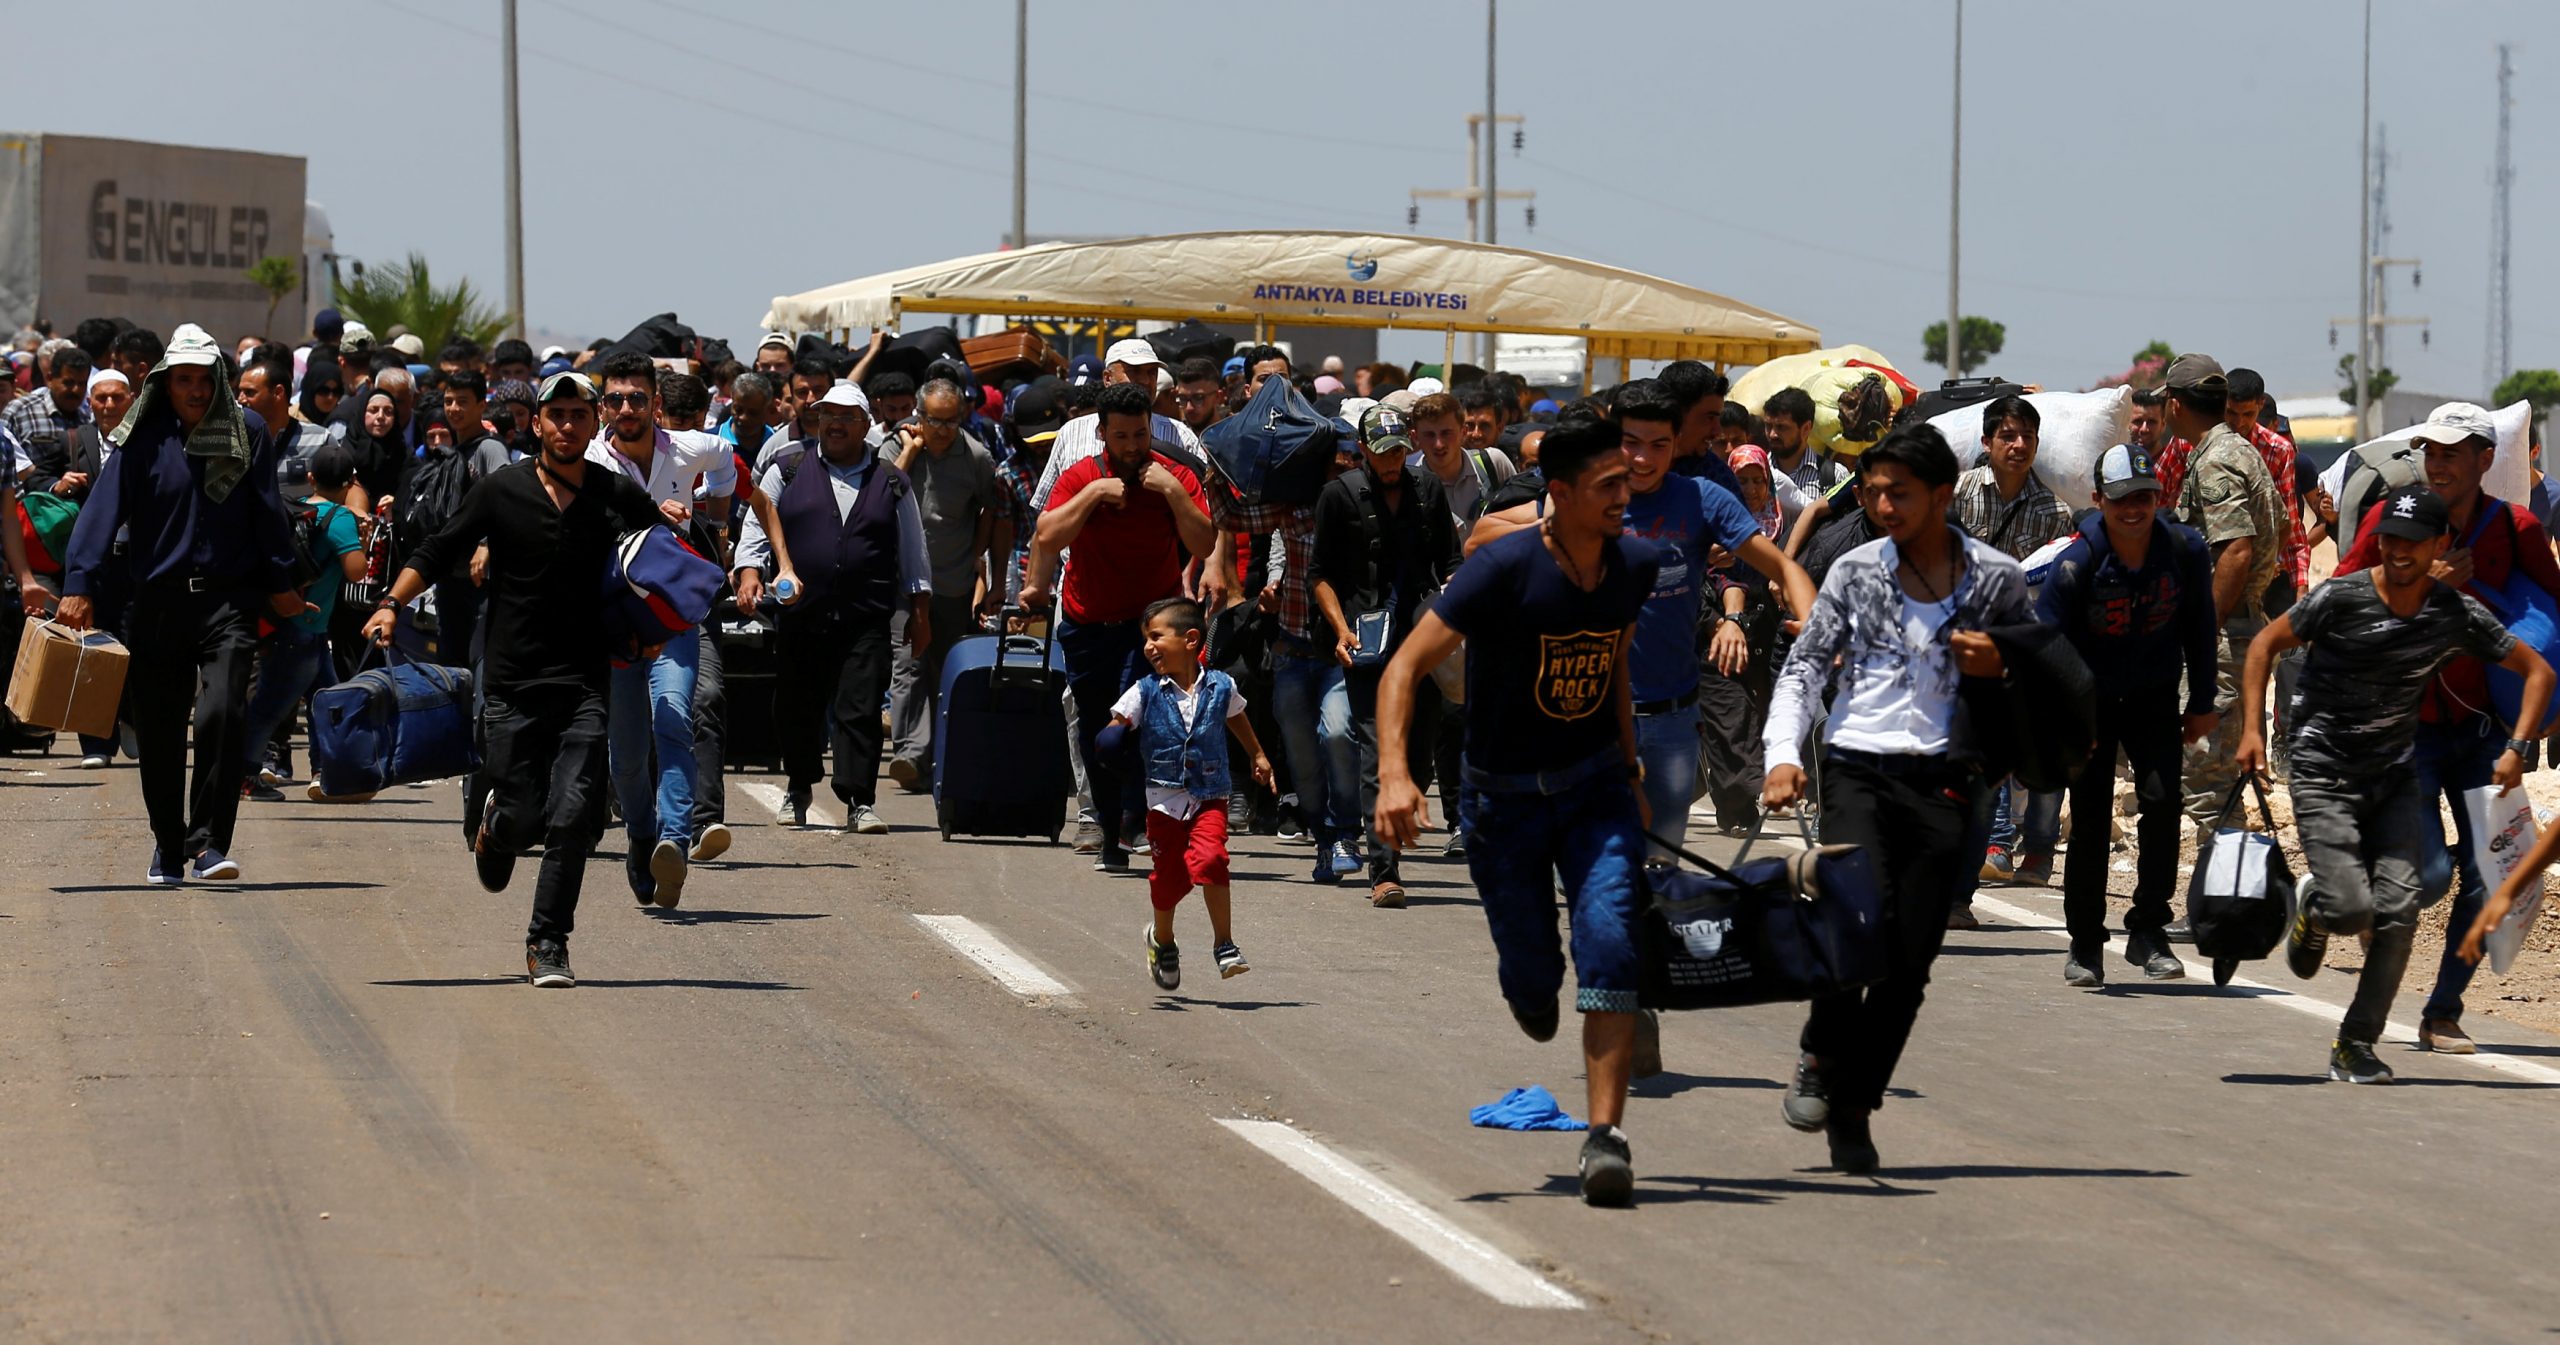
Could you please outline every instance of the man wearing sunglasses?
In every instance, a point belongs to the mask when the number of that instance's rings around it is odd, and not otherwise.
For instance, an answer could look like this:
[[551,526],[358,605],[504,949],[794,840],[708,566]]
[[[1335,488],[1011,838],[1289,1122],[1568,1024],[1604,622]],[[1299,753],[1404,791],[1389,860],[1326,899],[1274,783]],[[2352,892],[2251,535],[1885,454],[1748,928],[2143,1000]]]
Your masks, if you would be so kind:
[[983,628],[981,618],[997,614],[1005,602],[1004,559],[1011,554],[1013,533],[1004,487],[991,452],[962,429],[969,413],[965,392],[950,379],[929,380],[913,398],[920,415],[895,427],[894,463],[909,479],[919,506],[933,579],[926,640],[893,638],[897,652],[891,680],[892,749],[887,769],[892,779],[911,792],[931,788],[933,720],[943,661],[953,644]]

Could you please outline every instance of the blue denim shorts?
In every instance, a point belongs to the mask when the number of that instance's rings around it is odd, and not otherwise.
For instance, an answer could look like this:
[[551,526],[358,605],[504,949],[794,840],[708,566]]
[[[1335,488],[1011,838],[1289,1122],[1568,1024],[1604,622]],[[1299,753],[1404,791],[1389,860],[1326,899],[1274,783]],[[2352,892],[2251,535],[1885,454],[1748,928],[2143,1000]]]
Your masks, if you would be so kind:
[[1474,818],[1467,858],[1497,951],[1502,994],[1515,1005],[1534,1008],[1553,1001],[1562,983],[1565,951],[1556,926],[1558,879],[1569,903],[1571,949],[1579,1012],[1635,1012],[1640,981],[1634,942],[1644,844],[1634,793],[1624,770],[1603,772],[1554,793],[1466,790]]

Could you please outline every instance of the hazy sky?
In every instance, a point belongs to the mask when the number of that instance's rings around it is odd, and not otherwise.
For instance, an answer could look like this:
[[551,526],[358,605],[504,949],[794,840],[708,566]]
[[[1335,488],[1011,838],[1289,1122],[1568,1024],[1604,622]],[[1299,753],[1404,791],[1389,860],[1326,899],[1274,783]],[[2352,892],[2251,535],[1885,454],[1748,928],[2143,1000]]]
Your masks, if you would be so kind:
[[[535,325],[565,335],[610,335],[669,307],[709,334],[749,338],[771,295],[998,245],[1010,214],[1012,5],[996,0],[885,4],[774,0],[521,0],[528,307]],[[2172,1],[1970,0],[1966,16],[1964,309],[2008,324],[1997,373],[2056,386],[2086,386],[2153,338],[2261,368],[2282,395],[2335,391],[2328,319],[2355,311],[2360,11],[2354,0]],[[1502,110],[1527,116],[1526,153],[1503,158],[1501,185],[1538,190],[1536,230],[1511,206],[1502,240],[1645,270],[1775,310],[1919,368],[1919,331],[1945,313],[1952,0],[1832,0],[1824,5],[1503,0]],[[1250,226],[1404,230],[1408,188],[1463,182],[1464,115],[1483,104],[1482,0],[1298,0],[1266,6],[1032,1],[1030,226],[1033,234],[1120,235]],[[13,108],[25,128],[302,154],[344,252],[371,260],[422,249],[438,270],[503,290],[497,0],[185,5],[152,1],[122,8],[112,49],[80,6],[22,6],[11,16]],[[2541,0],[2386,0],[2376,5],[2374,118],[2389,127],[2391,255],[2424,258],[2423,289],[2394,276],[2391,309],[2433,317],[2432,345],[2395,330],[2389,360],[2411,388],[2479,395],[2484,355],[2496,42],[2516,39],[2514,363],[2560,367],[2560,320],[2540,300],[2560,274],[2544,221],[2560,207],[2551,143],[2560,121],[2560,4]],[[1420,232],[1464,235],[1455,203],[1426,203]]]

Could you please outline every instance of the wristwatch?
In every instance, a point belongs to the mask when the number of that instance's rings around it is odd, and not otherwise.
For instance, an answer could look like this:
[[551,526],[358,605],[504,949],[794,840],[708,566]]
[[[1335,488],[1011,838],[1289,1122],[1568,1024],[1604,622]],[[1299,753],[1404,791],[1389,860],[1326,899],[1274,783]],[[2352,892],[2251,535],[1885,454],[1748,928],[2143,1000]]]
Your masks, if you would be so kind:
[[2505,744],[2505,749],[2521,756],[2532,752],[2533,744],[2528,741],[2510,738]]
[[389,596],[385,596],[377,601],[377,611],[389,611],[396,610],[401,604],[395,599]]

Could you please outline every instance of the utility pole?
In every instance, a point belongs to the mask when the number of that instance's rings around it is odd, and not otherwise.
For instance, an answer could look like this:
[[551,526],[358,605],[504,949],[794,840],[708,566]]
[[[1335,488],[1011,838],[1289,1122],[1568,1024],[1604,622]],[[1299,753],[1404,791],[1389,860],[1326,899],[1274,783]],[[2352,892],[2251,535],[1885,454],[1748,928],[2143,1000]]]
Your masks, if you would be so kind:
[[2511,158],[2512,43],[2498,44],[2498,113],[2492,201],[2487,332],[2483,389],[2494,389],[2512,370],[2512,323],[2510,301],[2511,221],[2511,191],[2514,175]]
[[[1496,0],[1487,0],[1487,46],[1485,123],[1488,129],[1483,138],[1486,189],[1490,200],[1498,202],[1498,136],[1492,133],[1496,111]],[[1478,333],[1476,337],[1477,364],[1489,372],[1494,369],[1498,343],[1494,333]],[[1497,205],[1485,210],[1483,216],[1483,240],[1490,245],[1497,239],[1499,211]]]
[[[1494,190],[1490,185],[1491,165],[1497,151],[1497,123],[1524,124],[1522,114],[1494,114],[1490,112],[1467,114],[1468,138],[1466,185],[1461,188],[1409,188],[1408,228],[1419,230],[1421,199],[1464,201],[1468,220],[1467,240],[1491,242],[1495,231],[1491,218],[1500,201],[1515,200],[1535,203],[1535,189]],[[1534,229],[1536,211],[1531,203],[1527,223]]]
[[525,314],[520,145],[518,97],[517,0],[501,0],[503,24],[502,56],[507,278],[507,303],[512,334],[519,339],[526,338],[529,329]]
[[2351,399],[2355,414],[2357,439],[2361,442],[2372,437],[2368,403],[2371,364],[2369,358],[2372,309],[2372,213],[2370,191],[2372,156],[2371,68],[2372,0],[2363,0],[2363,87],[2360,133],[2359,191],[2360,217],[2357,320],[2355,330],[2355,349],[2350,381]]
[[1963,0],[1955,0],[1953,107],[1951,142],[1950,231],[1950,255],[1946,343],[1946,376],[1951,379],[1961,377],[1963,367],[1960,322],[1960,237],[1962,38]]
[[1011,237],[1011,246],[1018,251],[1027,246],[1026,223],[1027,151],[1027,24],[1028,0],[1017,0],[1014,96],[1014,126]]
[[[2387,351],[2388,329],[2397,326],[2418,326],[2423,345],[2431,335],[2430,320],[2427,316],[2395,316],[2389,312],[2388,277],[2391,267],[2410,267],[2413,289],[2422,286],[2422,259],[2388,256],[2391,225],[2387,202],[2388,167],[2387,124],[2375,124],[2371,129],[2372,158],[2369,168],[2370,189],[2366,199],[2375,254],[2368,259],[2366,278],[2370,297],[2367,314],[2359,325],[2364,337],[2358,346],[2369,366],[2368,378],[2390,367]],[[2348,323],[2348,318],[2332,318],[2333,344],[2335,327]]]

